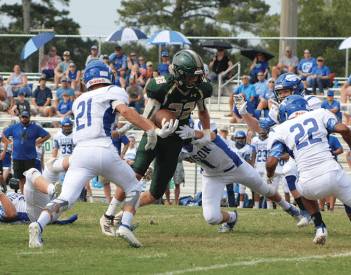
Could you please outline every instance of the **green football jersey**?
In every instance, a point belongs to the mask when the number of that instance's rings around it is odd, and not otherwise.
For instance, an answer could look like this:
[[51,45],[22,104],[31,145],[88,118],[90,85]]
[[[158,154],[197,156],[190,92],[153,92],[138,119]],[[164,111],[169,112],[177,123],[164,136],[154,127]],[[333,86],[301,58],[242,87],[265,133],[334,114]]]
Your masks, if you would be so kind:
[[202,100],[206,98],[211,97],[213,89],[211,84],[205,78],[201,86],[196,86],[190,90],[186,92],[182,91],[176,84],[174,80],[174,76],[171,74],[166,74],[154,78],[150,80],[146,88],[147,96],[156,100],[161,104],[161,109],[167,109],[173,112],[175,116],[179,121],[179,126],[187,124],[191,113],[195,108],[198,101]]

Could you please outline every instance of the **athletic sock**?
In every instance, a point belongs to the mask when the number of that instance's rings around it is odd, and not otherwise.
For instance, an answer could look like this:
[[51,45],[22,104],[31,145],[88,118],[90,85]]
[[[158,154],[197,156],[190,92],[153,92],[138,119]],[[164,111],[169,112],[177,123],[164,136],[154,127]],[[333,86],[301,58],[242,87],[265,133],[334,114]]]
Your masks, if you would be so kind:
[[123,211],[122,221],[121,221],[123,225],[129,226],[130,227],[134,216],[133,215],[131,212],[125,211],[124,213]]
[[228,213],[230,217],[228,221],[227,222],[227,223],[231,223],[235,221],[237,217],[237,216],[235,212],[226,212]]
[[321,225],[323,222],[324,226],[325,224],[322,219],[321,213],[320,212],[316,212],[312,215],[311,216],[311,217],[315,225],[315,227],[317,227]]
[[271,201],[267,201],[267,209],[271,209]]
[[283,199],[279,202],[276,203],[281,207],[282,207],[283,210],[286,211],[289,209],[290,209],[290,204],[286,201],[284,200],[286,199]]
[[54,184],[49,184],[48,188],[47,189],[47,193],[50,197],[54,194],[55,188]]
[[113,216],[114,217],[116,215],[117,211],[122,203],[123,202],[119,201],[113,197],[111,202],[105,214],[109,216]]
[[259,209],[259,202],[254,201],[256,202],[254,202],[255,209]]
[[40,216],[37,221],[40,225],[42,229],[43,230],[47,224],[51,221],[51,217],[49,213],[45,211],[43,211],[40,215]]
[[239,203],[239,207],[242,208],[244,208],[244,201],[240,201]]
[[297,198],[295,198],[295,200],[300,209],[300,210],[305,211],[306,209],[302,201],[301,197]]
[[94,201],[93,197],[89,197],[89,199],[90,203],[94,203]]

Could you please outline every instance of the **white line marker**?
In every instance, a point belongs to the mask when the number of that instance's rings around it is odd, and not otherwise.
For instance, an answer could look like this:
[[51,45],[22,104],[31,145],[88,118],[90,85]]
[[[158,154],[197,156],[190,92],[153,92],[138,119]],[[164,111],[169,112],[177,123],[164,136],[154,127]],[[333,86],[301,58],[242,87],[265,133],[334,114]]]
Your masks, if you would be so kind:
[[287,258],[264,259],[258,259],[250,261],[246,261],[238,262],[231,264],[225,264],[217,265],[206,267],[198,267],[190,269],[176,271],[172,271],[163,273],[155,274],[156,275],[170,275],[187,273],[189,272],[204,271],[223,268],[229,267],[240,266],[248,266],[263,263],[280,262],[280,261],[284,262],[295,261],[306,261],[312,259],[321,259],[329,257],[333,258],[342,257],[346,257],[351,256],[351,252],[346,252],[346,253],[330,255],[314,255],[305,257]]
[[154,255],[146,255],[136,257],[138,258],[153,258],[160,257],[158,258],[167,257],[167,254],[161,253],[157,253]]
[[55,251],[43,251],[45,252],[39,251],[41,252],[26,252],[16,253],[16,255],[26,255],[37,254],[52,253],[58,253]]

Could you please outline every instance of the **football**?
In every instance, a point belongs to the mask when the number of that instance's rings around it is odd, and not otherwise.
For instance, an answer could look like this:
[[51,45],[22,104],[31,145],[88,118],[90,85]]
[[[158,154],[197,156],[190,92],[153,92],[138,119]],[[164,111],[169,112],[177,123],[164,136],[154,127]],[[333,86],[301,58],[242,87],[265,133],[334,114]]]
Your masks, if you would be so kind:
[[5,101],[7,97],[7,95],[6,90],[2,87],[0,87],[0,101]]
[[174,123],[176,118],[174,114],[174,113],[167,109],[161,109],[156,113],[155,118],[155,124],[160,128],[162,128],[163,125],[162,124],[163,119],[165,118],[165,122],[163,123],[169,122],[172,118]]

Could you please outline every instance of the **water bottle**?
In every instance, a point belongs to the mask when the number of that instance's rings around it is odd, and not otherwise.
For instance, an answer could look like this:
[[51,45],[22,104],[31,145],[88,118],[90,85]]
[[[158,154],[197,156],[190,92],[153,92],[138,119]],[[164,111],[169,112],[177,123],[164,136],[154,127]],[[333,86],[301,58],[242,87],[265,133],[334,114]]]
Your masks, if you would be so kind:
[[334,88],[338,88],[338,80],[335,80],[334,84]]

